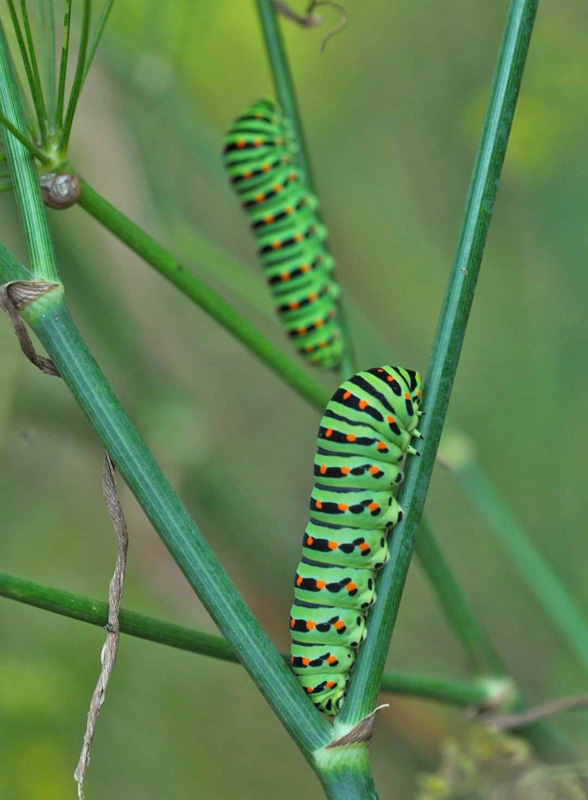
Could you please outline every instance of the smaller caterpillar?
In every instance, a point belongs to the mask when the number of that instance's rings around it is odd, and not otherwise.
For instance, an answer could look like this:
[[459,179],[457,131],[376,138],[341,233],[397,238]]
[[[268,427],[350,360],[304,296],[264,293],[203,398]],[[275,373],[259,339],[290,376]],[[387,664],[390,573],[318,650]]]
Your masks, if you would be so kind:
[[318,201],[305,185],[302,175],[296,164],[292,133],[288,121],[280,115],[272,101],[262,100],[249,107],[234,123],[226,137],[224,159],[229,178],[249,218],[266,278],[276,304],[276,308],[288,335],[302,356],[311,363],[326,368],[335,368],[340,362],[343,344],[337,316],[336,302],[339,290],[331,275],[334,263],[325,246],[326,230],[317,217]]
[[417,372],[399,367],[383,366],[358,373],[343,383],[332,397],[320,422],[314,468],[315,483],[310,500],[310,521],[304,533],[302,558],[295,576],[295,597],[290,616],[292,669],[318,709],[334,717],[343,704],[357,651],[366,635],[366,617],[376,600],[375,574],[389,559],[387,534],[402,518],[402,512],[394,496],[403,478],[402,466],[406,455],[417,454],[410,441],[421,437],[417,427],[421,397],[421,375]]

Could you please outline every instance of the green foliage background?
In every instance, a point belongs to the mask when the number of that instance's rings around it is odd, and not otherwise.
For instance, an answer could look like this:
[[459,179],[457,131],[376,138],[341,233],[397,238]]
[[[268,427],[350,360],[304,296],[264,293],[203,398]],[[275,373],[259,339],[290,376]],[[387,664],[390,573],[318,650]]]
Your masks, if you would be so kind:
[[[507,4],[476,0],[395,4],[346,2],[350,26],[320,54],[318,45],[333,18],[327,9],[324,29],[308,32],[283,23],[323,208],[344,289],[353,302],[351,313],[362,368],[386,361],[425,369],[451,258]],[[585,209],[588,204],[588,165],[585,148],[588,107],[588,10],[581,0],[546,0],[540,9],[474,309],[447,422],[473,439],[482,464],[587,614],[585,523],[588,422],[583,410],[588,383],[585,354],[588,343]],[[78,210],[51,215],[70,304],[81,329],[145,438],[239,587],[276,643],[287,648],[291,583],[307,513],[317,414],[196,308]],[[72,157],[85,178],[209,280],[281,344],[244,217],[223,179],[220,152],[223,132],[242,107],[272,89],[253,5],[239,0],[161,3],[118,0],[81,102],[72,137]],[[86,791],[91,799],[321,797],[314,777],[245,674],[238,667],[124,638],[96,737]],[[105,600],[116,545],[100,495],[101,447],[62,385],[38,373],[21,357],[8,324],[0,326],[1,563],[4,570]],[[99,668],[100,630],[0,600],[0,791],[10,800],[58,800],[75,794],[73,779],[89,699]],[[585,677],[484,525],[474,514],[450,474],[437,469],[426,509],[444,549],[514,675],[531,699],[585,692]],[[373,748],[376,778],[384,798],[411,798],[417,771],[433,768],[441,740],[464,729],[459,712],[412,700],[393,699],[391,711],[380,716]],[[132,498],[122,490],[132,539],[125,606],[211,630],[212,625]],[[411,570],[388,665],[467,678],[465,662],[416,563]],[[0,197],[0,238],[24,259],[12,198]],[[579,712],[560,723],[586,751],[586,715]],[[212,258],[205,236],[246,266]]]

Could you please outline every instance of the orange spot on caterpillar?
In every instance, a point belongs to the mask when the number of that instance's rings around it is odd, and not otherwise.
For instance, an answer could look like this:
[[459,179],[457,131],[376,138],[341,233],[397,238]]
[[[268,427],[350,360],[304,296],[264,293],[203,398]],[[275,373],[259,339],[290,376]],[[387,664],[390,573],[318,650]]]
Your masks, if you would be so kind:
[[312,345],[308,345],[304,348],[305,350],[305,351],[310,353],[311,352],[313,351],[313,347]]
[[268,163],[262,165],[261,170],[264,172],[268,172],[271,168],[270,164],[266,164]]
[[387,381],[389,382],[393,382],[395,381],[395,377],[391,375],[388,375],[387,377]]
[[359,405],[360,410],[364,410],[368,405],[368,402],[365,400],[361,400],[358,405]]
[[325,433],[325,436],[328,438],[332,437],[333,431],[332,429],[328,429]]
[[351,397],[351,392],[349,391],[345,391],[343,395],[343,400],[347,400],[348,399]]
[[290,206],[291,207],[286,207],[285,212],[288,215],[290,215],[294,213],[294,208]]
[[332,664],[336,663],[337,660],[335,656],[331,655],[326,659],[326,661],[327,663],[332,665]]
[[265,199],[265,195],[261,193],[257,195],[254,198],[257,203],[260,203],[264,201]]
[[350,468],[346,466],[342,466],[340,469],[341,473],[344,475],[348,475],[350,472]]
[[313,689],[312,686],[305,687],[307,693],[312,693]]
[[310,265],[306,263],[301,265],[301,272],[305,273],[309,271],[311,267],[310,266]]
[[336,685],[335,681],[327,681],[325,685],[326,687],[326,688],[330,689],[334,687]]
[[306,327],[299,327],[297,330],[298,334],[300,335],[304,335],[307,331]]
[[271,247],[275,250],[281,249],[282,247],[282,242],[280,241],[273,241]]
[[387,416],[387,418],[386,418],[388,423],[393,424],[396,422],[395,418],[392,416]]
[[352,434],[348,434],[345,439],[349,442],[355,442],[356,440],[356,436]]
[[243,178],[247,179],[251,178],[253,173],[252,172],[251,170],[247,170],[247,171],[243,173]]
[[371,466],[369,470],[370,474],[375,475],[380,472],[380,469],[376,466]]
[[302,663],[304,666],[308,666],[310,663],[310,659],[306,657],[303,657],[302,659]]
[[295,619],[293,618],[291,618],[290,627],[293,628],[294,628],[295,624]]
[[320,473],[324,475],[326,473],[327,469],[328,468],[324,465],[321,465],[320,468]]
[[348,509],[348,505],[343,503],[339,503],[337,506],[338,510],[342,512],[344,512]]
[[369,510],[374,511],[379,510],[380,507],[377,502],[373,502],[368,505]]
[[298,242],[302,240],[303,239],[303,235],[300,233],[296,233],[293,238],[294,240],[294,241]]
[[308,546],[312,546],[313,545],[314,541],[313,537],[309,536],[307,536],[307,544]]
[[322,348],[326,347],[328,343],[326,340],[322,340],[324,341],[319,342],[319,347]]
[[326,584],[326,582],[321,580],[317,580],[315,581],[317,589],[321,589],[325,588]]
[[384,369],[382,368],[378,368],[377,371],[379,373],[383,373],[384,371]]
[[314,324],[316,328],[317,328],[321,327],[324,323],[325,322],[321,319],[317,319]]
[[359,550],[363,552],[364,552],[369,549],[369,544],[366,542],[362,542],[359,546]]
[[291,301],[289,304],[289,307],[294,310],[299,308],[299,302],[295,301]]
[[329,541],[328,543],[328,547],[330,550],[334,550],[338,548],[338,543],[334,541]]
[[308,620],[306,622],[306,627],[309,631],[315,628],[316,624],[314,621]]
[[311,293],[308,298],[309,300],[309,301],[313,302],[317,300],[318,299],[318,295],[315,293]]
[[273,188],[274,192],[277,193],[281,192],[283,188],[283,185],[279,184],[276,184]]
[[351,582],[347,584],[345,588],[349,592],[355,591],[357,588],[357,584],[352,582]]
[[409,393],[405,393],[404,395],[404,399],[407,400],[411,399],[410,398],[410,394]]
[[264,217],[264,220],[267,225],[268,224],[273,222],[274,220],[274,216],[270,214],[269,214]]
[[280,277],[282,281],[287,281],[291,278],[290,273],[286,272],[282,272],[284,273],[281,273]]
[[345,624],[343,620],[338,620],[338,621],[334,623],[334,625],[335,629],[340,630],[340,629],[345,627]]
[[295,172],[291,172],[293,173],[290,173],[289,178],[291,181],[295,181],[297,180],[297,176]]
[[240,139],[236,141],[237,148],[241,149],[245,147],[246,145],[246,143],[244,139]]
[[297,576],[296,582],[297,586],[300,586],[302,584],[303,580],[302,576]]
[[378,442],[376,446],[377,450],[382,451],[382,450],[386,450],[388,449],[386,444],[383,442]]
[[321,508],[322,510],[322,503],[320,500],[316,500],[318,501],[315,501],[316,508],[320,510]]

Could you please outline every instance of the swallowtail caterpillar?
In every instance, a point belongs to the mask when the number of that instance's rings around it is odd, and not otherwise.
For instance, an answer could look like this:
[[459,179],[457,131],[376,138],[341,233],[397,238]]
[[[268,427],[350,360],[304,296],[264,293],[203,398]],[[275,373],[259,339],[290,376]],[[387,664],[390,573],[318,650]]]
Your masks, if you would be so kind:
[[77,176],[69,173],[46,173],[40,176],[41,191],[45,205],[58,210],[66,209],[74,205],[79,200],[81,193],[81,184]]
[[333,717],[338,713],[344,701],[351,668],[355,661],[357,651],[366,635],[366,617],[376,600],[375,573],[389,560],[388,533],[402,518],[402,512],[395,498],[396,491],[402,481],[405,456],[417,453],[410,441],[422,437],[417,428],[421,398],[421,375],[416,371],[387,365],[358,373],[343,383],[330,400],[320,423],[314,467],[314,485],[310,502],[310,521],[303,537],[303,554],[295,576],[295,598],[290,617],[292,670],[319,710]]
[[252,105],[235,121],[226,137],[224,152],[225,166],[233,187],[249,217],[264,272],[275,302],[277,311],[288,335],[304,358],[312,364],[326,368],[334,368],[339,364],[343,346],[336,305],[339,289],[332,277],[334,263],[325,246],[326,230],[317,217],[317,198],[310,193],[296,164],[293,136],[288,121],[280,115],[273,101],[263,100]]

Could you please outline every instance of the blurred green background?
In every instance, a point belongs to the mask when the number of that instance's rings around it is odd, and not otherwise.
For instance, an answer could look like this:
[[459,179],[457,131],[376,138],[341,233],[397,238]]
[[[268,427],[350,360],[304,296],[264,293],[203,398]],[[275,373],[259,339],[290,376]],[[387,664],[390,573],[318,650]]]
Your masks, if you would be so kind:
[[[283,23],[326,222],[344,290],[353,301],[352,318],[361,368],[388,361],[425,370],[453,251],[507,4],[506,0],[401,3],[345,1],[350,25],[319,54],[319,42],[339,17],[324,8],[325,26],[310,32]],[[582,609],[588,614],[586,495],[588,417],[583,413],[588,386],[587,246],[588,5],[580,0],[545,0],[540,9],[472,316],[446,425],[474,440],[480,461]],[[146,440],[275,644],[286,650],[291,586],[307,514],[318,414],[176,290],[79,210],[50,214],[69,300],[84,336]],[[185,260],[286,350],[258,269],[247,223],[223,178],[220,154],[224,130],[248,103],[273,91],[253,2],[118,0],[82,98],[72,137],[72,160],[91,184]],[[321,798],[317,781],[241,668],[124,637],[96,736],[86,788],[90,800]],[[101,447],[63,385],[38,373],[22,358],[7,322],[0,326],[1,569],[104,600],[115,556],[115,539],[100,495]],[[59,800],[76,795],[73,777],[104,636],[101,630],[0,599],[0,796],[9,800]],[[450,473],[436,469],[426,510],[452,565],[516,679],[532,700],[585,692],[586,677],[483,522],[477,518]],[[412,798],[416,773],[434,767],[442,740],[465,729],[460,712],[422,701],[388,698],[392,709],[379,717],[372,759],[382,798]],[[131,538],[125,606],[212,631],[213,625],[128,492],[121,488]],[[388,666],[468,678],[465,660],[416,562],[411,569]],[[0,196],[0,238],[24,259],[12,196]],[[557,722],[586,754],[587,715],[579,712]],[[210,244],[231,256],[218,259]]]

